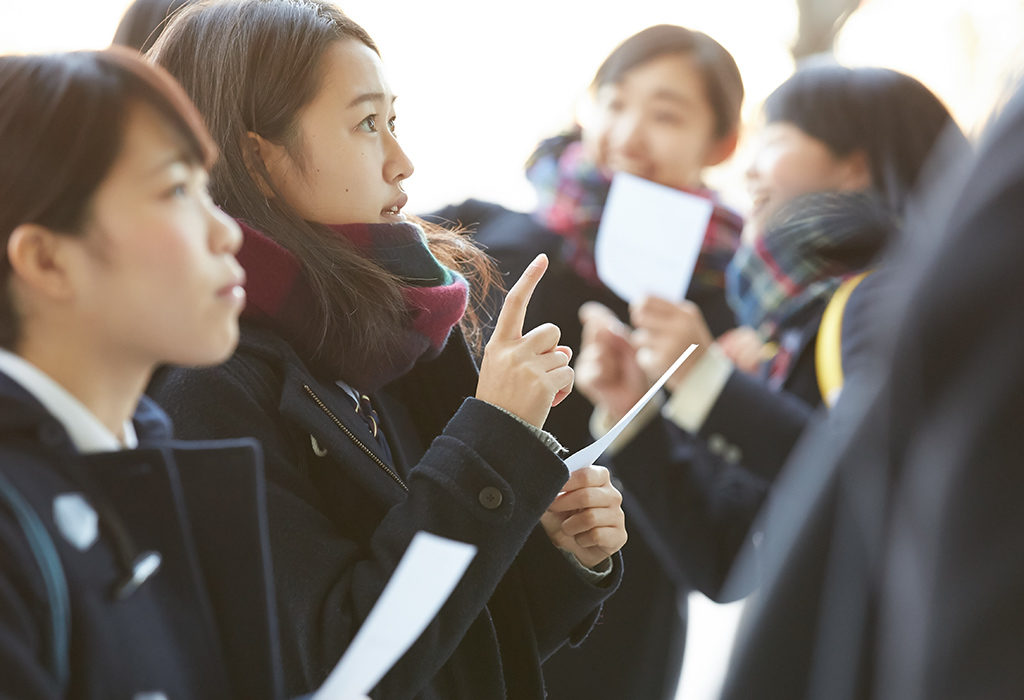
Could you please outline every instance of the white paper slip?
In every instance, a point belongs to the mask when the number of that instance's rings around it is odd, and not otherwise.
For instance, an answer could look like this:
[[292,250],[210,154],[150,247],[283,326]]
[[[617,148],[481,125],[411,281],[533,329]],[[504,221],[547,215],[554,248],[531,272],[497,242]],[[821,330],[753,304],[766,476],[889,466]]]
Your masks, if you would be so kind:
[[447,539],[425,532],[417,532],[380,596],[347,650],[325,682],[313,696],[313,700],[346,700],[367,695],[421,634],[435,616],[465,572],[476,552],[476,546]]
[[621,172],[614,176],[600,222],[595,245],[595,260],[599,279],[620,297],[629,302],[651,295],[674,301],[682,300],[688,288],[713,210],[713,204],[707,199]]
[[657,393],[674,373],[698,346],[692,343],[635,405],[603,436],[583,449],[567,457],[564,461],[570,472],[592,465],[625,428],[632,421]]

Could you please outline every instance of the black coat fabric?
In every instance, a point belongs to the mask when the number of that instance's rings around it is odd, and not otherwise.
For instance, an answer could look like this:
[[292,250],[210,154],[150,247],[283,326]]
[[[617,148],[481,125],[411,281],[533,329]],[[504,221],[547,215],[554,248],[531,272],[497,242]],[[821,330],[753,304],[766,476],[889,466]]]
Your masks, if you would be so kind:
[[[613,599],[606,603],[602,620],[581,647],[561,650],[544,668],[552,700],[644,698],[673,698],[676,692],[685,637],[686,596],[690,588],[670,576],[649,543],[637,530],[631,530],[630,539],[623,550],[629,572]],[[628,323],[628,305],[605,286],[582,279],[561,255],[564,238],[543,227],[532,216],[479,200],[469,200],[424,217],[444,225],[456,224],[471,228],[475,239],[496,262],[507,288],[514,283],[537,254],[546,253],[550,264],[529,305],[525,325],[528,330],[544,323],[553,323],[561,329],[561,343],[579,352],[582,331],[577,309],[587,301],[599,301]],[[569,450],[577,450],[592,441],[588,425],[593,406],[577,391],[552,410],[546,426]],[[719,333],[735,325],[722,289],[693,287],[687,296],[700,306],[714,332]],[[496,295],[487,304],[495,319],[503,297]],[[627,524],[633,518],[626,502]]]
[[[258,445],[249,439],[202,444],[171,441],[167,417],[145,398],[134,417],[139,449],[86,455],[78,454],[60,423],[20,386],[5,375],[0,375],[0,474],[26,500],[55,546],[66,587],[70,613],[66,618],[50,607],[43,571],[12,508],[0,506],[0,696],[14,698],[130,698],[147,693],[165,693],[168,698],[281,698],[282,688],[270,567],[265,492]],[[99,538],[83,551],[69,542],[54,518],[56,496],[83,493],[92,506],[101,500]],[[115,585],[127,572],[118,559],[117,528],[123,528],[133,552],[156,551],[162,556],[161,568],[125,599],[114,599]],[[69,619],[69,684],[62,690],[51,672],[52,626],[58,619]]]
[[848,376],[842,395],[828,418],[807,431],[766,509],[765,585],[743,628],[725,686],[724,698],[970,698],[1024,698],[1024,608],[1021,591],[1024,586],[1024,472],[1020,469],[1024,445],[1024,275],[1024,239],[1019,228],[1024,212],[1024,94],[1020,91],[982,142],[967,174],[952,190],[940,190],[904,252],[894,257],[895,280],[888,283],[887,304],[876,307],[878,334],[872,347],[878,364],[856,382]]
[[778,390],[769,389],[763,380],[734,371],[698,435],[688,433],[663,416],[655,417],[608,461],[628,497],[633,529],[650,543],[673,578],[719,602],[732,601],[750,592],[756,585],[756,568],[745,568],[740,574],[732,571],[739,552],[752,540],[754,523],[770,487],[812,413],[817,394],[814,365],[814,347],[822,306],[808,310],[801,325],[790,329],[797,339],[793,358]]
[[303,692],[314,688],[337,662],[383,588],[415,532],[423,530],[478,546],[478,554],[438,616],[375,690],[375,698],[543,698],[541,663],[567,640],[580,642],[621,575],[621,559],[616,557],[612,576],[598,585],[586,583],[536,524],[568,476],[564,464],[518,421],[490,405],[472,398],[477,375],[461,335],[455,334],[437,359],[423,363],[373,396],[393,459],[384,454],[342,388],[314,376],[286,341],[267,329],[244,324],[239,350],[223,367],[198,371],[173,370],[158,377],[151,390],[189,436],[255,436],[263,443],[268,473],[270,519],[288,691]]

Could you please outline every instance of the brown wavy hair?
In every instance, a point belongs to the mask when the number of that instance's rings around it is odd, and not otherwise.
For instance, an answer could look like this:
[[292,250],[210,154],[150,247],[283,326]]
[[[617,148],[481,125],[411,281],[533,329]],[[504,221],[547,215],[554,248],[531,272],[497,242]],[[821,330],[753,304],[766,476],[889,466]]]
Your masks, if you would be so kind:
[[[315,97],[323,80],[322,59],[334,42],[357,39],[380,55],[378,48],[365,30],[325,0],[232,0],[188,7],[175,17],[148,54],[178,79],[204,117],[222,156],[211,172],[210,189],[215,201],[227,212],[274,239],[300,261],[316,299],[315,314],[322,330],[321,349],[329,329],[342,322],[351,330],[351,342],[362,351],[384,353],[398,341],[407,313],[401,297],[399,280],[322,225],[304,220],[276,191],[261,159],[247,157],[248,131],[282,145],[299,161],[301,139],[297,124],[299,111]],[[469,280],[473,298],[461,325],[472,346],[478,348],[482,336],[477,310],[496,277],[492,263],[466,236],[414,219],[425,230],[429,247],[442,263],[460,272]],[[266,197],[260,183],[274,191],[275,197]]]

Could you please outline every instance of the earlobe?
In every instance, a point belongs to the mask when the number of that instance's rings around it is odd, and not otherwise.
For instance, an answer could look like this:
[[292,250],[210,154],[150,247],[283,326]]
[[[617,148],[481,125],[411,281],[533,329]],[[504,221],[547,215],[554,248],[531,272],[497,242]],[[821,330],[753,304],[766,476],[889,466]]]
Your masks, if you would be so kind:
[[717,165],[728,159],[735,151],[737,147],[739,135],[738,128],[733,130],[713,143],[704,162],[704,167],[709,167]]
[[46,227],[35,224],[23,224],[15,228],[7,242],[7,256],[12,269],[14,278],[23,286],[38,293],[54,299],[67,299],[72,295],[73,287],[65,249],[70,237],[58,234]]
[[873,181],[869,159],[863,151],[859,150],[850,154],[846,159],[846,167],[847,171],[843,185],[843,189],[854,191],[866,190],[873,186]]

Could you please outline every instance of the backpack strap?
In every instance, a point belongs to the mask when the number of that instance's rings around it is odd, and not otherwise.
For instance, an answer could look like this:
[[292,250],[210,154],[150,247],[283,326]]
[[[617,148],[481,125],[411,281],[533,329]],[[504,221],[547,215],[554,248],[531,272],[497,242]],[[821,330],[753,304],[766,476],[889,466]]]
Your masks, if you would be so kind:
[[0,505],[6,505],[25,534],[32,554],[42,574],[49,605],[50,627],[45,637],[48,648],[46,652],[48,669],[56,681],[62,695],[66,690],[69,680],[70,604],[67,582],[55,543],[40,518],[22,495],[4,475],[0,472]]
[[844,383],[844,376],[842,364],[842,324],[845,307],[854,290],[871,271],[866,271],[847,279],[838,287],[825,308],[817,334],[815,352],[815,365],[819,389],[826,406],[831,408],[837,400]]

